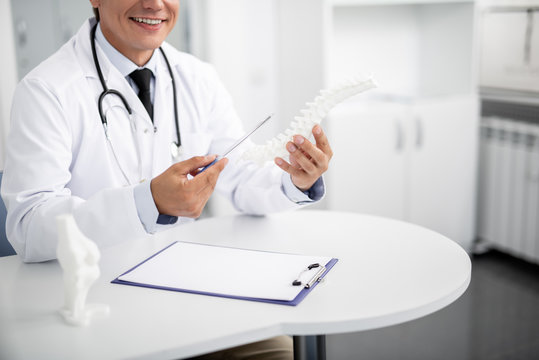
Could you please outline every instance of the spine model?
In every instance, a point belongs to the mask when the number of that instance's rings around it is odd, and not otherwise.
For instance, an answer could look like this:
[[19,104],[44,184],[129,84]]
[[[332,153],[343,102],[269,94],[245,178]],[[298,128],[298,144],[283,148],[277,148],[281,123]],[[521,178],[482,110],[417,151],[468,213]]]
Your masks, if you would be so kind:
[[311,102],[306,104],[306,108],[301,111],[301,116],[296,116],[287,129],[272,139],[267,141],[265,145],[257,145],[244,152],[240,159],[254,162],[261,166],[277,157],[287,158],[289,154],[286,148],[286,144],[291,141],[294,135],[301,135],[307,138],[311,135],[312,128],[323,120],[327,115],[331,109],[348,98],[378,86],[372,78],[355,78],[328,90],[321,90],[319,95]]

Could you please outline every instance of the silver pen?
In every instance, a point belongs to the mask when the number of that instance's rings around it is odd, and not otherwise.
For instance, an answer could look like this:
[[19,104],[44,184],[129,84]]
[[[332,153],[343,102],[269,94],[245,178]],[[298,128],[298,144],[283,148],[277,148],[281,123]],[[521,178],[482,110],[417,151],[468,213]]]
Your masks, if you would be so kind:
[[272,118],[273,114],[271,114],[263,120],[256,125],[252,130],[244,135],[239,139],[230,147],[228,148],[226,152],[222,155],[217,156],[217,158],[209,164],[203,167],[199,172],[200,173],[201,173],[214,164],[219,160],[225,157],[249,137],[257,130],[268,121]]

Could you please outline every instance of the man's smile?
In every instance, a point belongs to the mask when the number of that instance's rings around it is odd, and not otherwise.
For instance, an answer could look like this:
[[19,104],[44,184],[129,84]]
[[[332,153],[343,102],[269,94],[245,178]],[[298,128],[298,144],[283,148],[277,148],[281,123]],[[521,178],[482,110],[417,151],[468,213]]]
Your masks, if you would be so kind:
[[157,25],[161,24],[164,20],[160,19],[154,19],[138,17],[131,17],[130,19],[136,22],[145,24],[150,25]]

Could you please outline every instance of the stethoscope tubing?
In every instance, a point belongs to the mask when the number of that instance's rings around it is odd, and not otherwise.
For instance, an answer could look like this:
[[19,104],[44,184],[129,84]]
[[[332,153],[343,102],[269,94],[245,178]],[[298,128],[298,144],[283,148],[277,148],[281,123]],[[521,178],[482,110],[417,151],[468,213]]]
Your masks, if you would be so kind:
[[[98,99],[98,109],[101,122],[104,129],[105,135],[110,145],[114,157],[127,183],[130,184],[129,178],[121,166],[108,132],[108,122],[104,113],[103,104],[104,98],[108,95],[114,95],[120,98],[128,113],[131,122],[132,120],[132,109],[123,95],[117,90],[108,88],[104,79],[97,55],[95,43],[95,36],[97,28],[97,24],[95,24],[91,30],[90,37],[91,46],[93,59],[100,82],[103,88],[103,90]],[[176,97],[177,91],[173,72],[167,57],[163,49],[160,46],[159,49],[164,59],[171,77],[173,92],[173,100],[175,123],[177,141],[173,143],[177,149],[180,149],[181,143],[178,114],[177,95]],[[139,171],[142,172],[141,163],[140,151],[137,145],[137,156],[139,163]],[[142,179],[142,173],[139,175]]]

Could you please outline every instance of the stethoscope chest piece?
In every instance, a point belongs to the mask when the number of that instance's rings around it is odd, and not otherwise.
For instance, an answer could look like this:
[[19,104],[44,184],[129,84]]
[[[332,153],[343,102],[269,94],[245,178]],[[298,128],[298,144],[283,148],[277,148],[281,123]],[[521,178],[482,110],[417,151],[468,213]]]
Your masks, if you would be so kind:
[[170,146],[171,155],[173,159],[179,159],[183,154],[183,147],[175,142],[172,142]]

